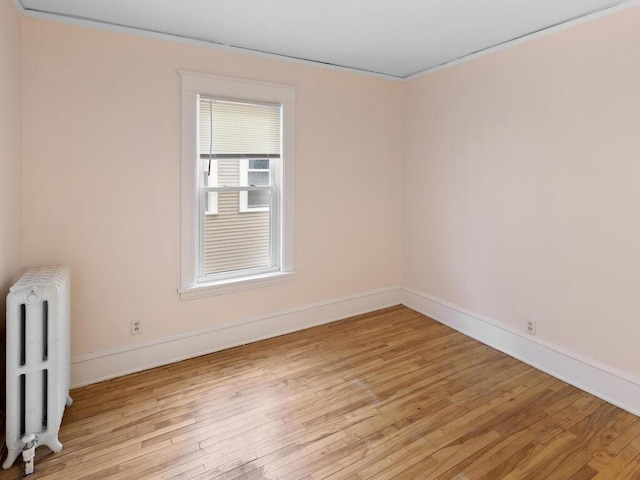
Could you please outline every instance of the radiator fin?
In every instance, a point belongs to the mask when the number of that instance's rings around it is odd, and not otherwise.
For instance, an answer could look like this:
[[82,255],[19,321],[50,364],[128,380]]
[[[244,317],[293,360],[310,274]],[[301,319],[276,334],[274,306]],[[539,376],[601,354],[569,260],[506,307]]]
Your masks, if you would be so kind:
[[48,370],[44,369],[42,372],[42,430],[43,432],[47,430],[48,414],[47,409],[48,411]]
[[26,378],[25,374],[21,374],[19,378],[19,389],[20,395],[19,410],[20,434],[21,438],[25,433],[26,429]]
[[42,333],[42,358],[43,362],[46,362],[48,358],[48,301],[44,300],[43,304]]
[[20,308],[20,343],[19,350],[20,362],[20,366],[25,366],[26,364],[26,317],[26,305],[21,303]]

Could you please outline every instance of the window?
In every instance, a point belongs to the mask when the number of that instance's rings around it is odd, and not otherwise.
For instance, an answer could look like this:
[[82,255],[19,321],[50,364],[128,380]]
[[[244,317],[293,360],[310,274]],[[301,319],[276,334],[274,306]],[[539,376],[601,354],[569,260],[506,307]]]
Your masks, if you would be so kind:
[[182,72],[182,239],[181,299],[277,283],[291,278],[293,273],[293,183],[294,175],[293,152],[295,91],[290,87]]

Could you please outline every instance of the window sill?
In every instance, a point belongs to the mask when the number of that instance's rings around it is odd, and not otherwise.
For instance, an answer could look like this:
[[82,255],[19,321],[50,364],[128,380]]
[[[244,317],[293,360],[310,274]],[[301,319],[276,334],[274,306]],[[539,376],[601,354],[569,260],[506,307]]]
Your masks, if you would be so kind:
[[239,291],[265,287],[291,282],[295,279],[296,272],[277,272],[273,273],[263,274],[230,279],[214,282],[198,284],[194,286],[179,289],[178,292],[181,300],[185,300],[225,294]]

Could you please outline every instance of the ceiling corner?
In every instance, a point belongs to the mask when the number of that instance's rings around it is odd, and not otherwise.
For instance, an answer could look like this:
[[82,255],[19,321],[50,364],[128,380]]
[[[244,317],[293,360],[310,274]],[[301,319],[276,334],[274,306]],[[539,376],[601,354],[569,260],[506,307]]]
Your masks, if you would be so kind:
[[21,15],[24,15],[25,13],[25,9],[21,2],[21,0],[13,0],[13,3],[14,5]]

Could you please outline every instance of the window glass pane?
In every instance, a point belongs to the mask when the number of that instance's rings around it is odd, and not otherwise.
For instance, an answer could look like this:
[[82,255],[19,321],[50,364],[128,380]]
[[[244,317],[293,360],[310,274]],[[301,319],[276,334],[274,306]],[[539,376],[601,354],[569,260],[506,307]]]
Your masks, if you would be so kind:
[[249,169],[269,170],[269,164],[270,160],[268,159],[250,159],[249,162]]
[[[240,192],[226,191],[218,193],[218,215],[204,217],[204,274],[212,274],[257,267],[266,267],[271,266],[271,210],[246,213],[239,212]],[[271,190],[263,191],[247,192],[250,205],[253,198],[268,207],[271,202]],[[258,193],[258,197],[252,197],[252,193]]]
[[247,204],[248,208],[262,208],[269,207],[270,196],[271,192],[267,190],[262,190],[258,191],[249,191],[247,194]]
[[240,185],[240,162],[236,159],[220,159],[218,162],[218,186],[236,186]]
[[269,172],[262,172],[248,171],[248,185],[253,186],[269,185]]
[[208,192],[205,197],[206,201],[205,208],[206,213],[210,214],[214,214],[217,213],[217,196],[218,196],[217,192]]
[[218,164],[217,160],[213,159],[209,160],[208,158],[201,157],[201,170],[204,174],[204,186],[217,186],[217,176]]

